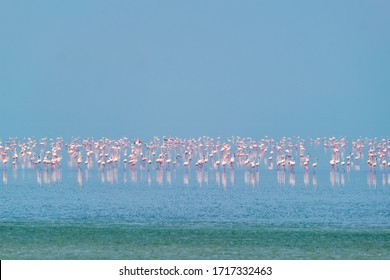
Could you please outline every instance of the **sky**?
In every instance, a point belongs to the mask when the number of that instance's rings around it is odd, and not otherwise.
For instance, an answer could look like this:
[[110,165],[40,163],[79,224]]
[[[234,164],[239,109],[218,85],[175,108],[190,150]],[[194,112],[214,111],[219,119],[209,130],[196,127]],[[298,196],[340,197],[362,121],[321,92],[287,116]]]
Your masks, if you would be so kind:
[[0,139],[11,137],[111,137],[150,138],[154,136],[190,137],[209,136],[277,137],[288,136],[316,137],[329,136],[390,136],[390,120],[390,1],[332,1],[279,1],[275,0],[239,1],[72,1],[36,1],[0,0]]

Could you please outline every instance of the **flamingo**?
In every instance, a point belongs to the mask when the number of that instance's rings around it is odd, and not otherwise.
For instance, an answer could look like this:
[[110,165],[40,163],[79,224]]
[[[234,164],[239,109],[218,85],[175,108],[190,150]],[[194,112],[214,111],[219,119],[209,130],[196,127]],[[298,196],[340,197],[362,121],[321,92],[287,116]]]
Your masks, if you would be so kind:
[[289,161],[290,171],[293,172],[294,171],[295,161],[293,157],[292,160]]
[[315,161],[312,165],[313,169],[313,172],[314,174],[317,167],[318,163],[318,158],[316,158],[316,163]]
[[336,162],[333,157],[330,161],[330,166],[331,164],[332,169],[334,169]]
[[166,161],[167,166],[167,170],[171,169],[170,168],[171,159],[169,157]]
[[80,163],[81,165],[83,158],[82,160],[82,156],[80,156],[77,160],[77,165],[80,169]]
[[5,158],[4,158],[2,162],[3,162],[3,164],[4,170],[8,162],[8,157],[7,157]]
[[223,169],[225,172],[225,167],[227,163],[225,159],[223,159],[222,162]]
[[233,169],[234,169],[235,155],[235,153],[233,153],[233,155],[230,160],[230,168]]
[[[196,165],[199,170],[207,168],[208,162],[218,170],[222,167],[225,172],[228,163],[231,170],[242,166],[248,170],[258,170],[261,159],[268,165],[268,169],[272,170],[272,161],[276,159],[277,170],[284,169],[287,163],[292,174],[296,168],[303,168],[307,172],[311,165],[315,174],[318,163],[318,157],[314,163],[310,163],[310,154],[305,155],[306,143],[302,139],[286,138],[281,139],[279,143],[268,137],[257,141],[250,138],[233,138],[225,141],[220,138],[214,139],[206,137],[182,139],[165,137],[161,140],[157,137],[149,142],[142,142],[138,139],[131,141],[124,137],[116,140],[105,138],[97,140],[89,139],[72,138],[70,142],[64,144],[62,139],[49,139],[33,140],[29,139],[24,143],[18,144],[21,150],[19,155],[17,148],[16,141],[9,140],[4,144],[0,143],[0,158],[3,163],[3,169],[7,168],[12,156],[12,165],[17,167],[20,161],[23,166],[27,160],[27,165],[40,168],[42,161],[47,172],[50,165],[52,171],[59,167],[62,156],[61,148],[65,147],[71,166],[75,164],[79,169],[83,163],[90,169],[95,161],[99,167],[117,168],[118,162],[124,154],[123,164],[125,169],[128,163],[132,170],[137,168],[137,162],[142,161],[141,169],[147,165],[149,169],[153,162],[156,161],[156,168],[170,170],[172,163],[175,168],[182,166],[187,170],[190,166],[192,156],[197,158]],[[352,150],[344,160],[344,154],[348,143],[345,138],[332,138],[309,139],[313,145],[320,145],[320,140],[324,141],[324,148],[331,152],[331,158],[329,162],[333,170],[341,166],[344,171],[367,155],[367,164],[374,173],[378,164],[381,171],[387,171],[390,166],[390,162],[387,158],[390,147],[390,139],[379,140],[375,139],[362,138],[352,141]],[[300,155],[300,165],[296,166],[294,155]]]
[[186,167],[186,171],[189,165],[189,161],[185,161],[183,164],[184,167]]

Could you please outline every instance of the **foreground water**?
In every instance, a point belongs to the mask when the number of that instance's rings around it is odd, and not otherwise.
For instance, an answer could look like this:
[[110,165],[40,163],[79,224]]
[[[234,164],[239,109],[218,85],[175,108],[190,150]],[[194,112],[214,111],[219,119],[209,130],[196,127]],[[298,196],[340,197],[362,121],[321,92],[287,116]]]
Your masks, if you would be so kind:
[[263,170],[258,171],[232,170],[170,170],[103,170],[71,169],[65,167],[54,173],[49,170],[22,169],[3,171],[3,187],[0,192],[1,209],[0,226],[0,259],[7,259],[390,259],[390,187],[387,172],[317,170],[316,172]]

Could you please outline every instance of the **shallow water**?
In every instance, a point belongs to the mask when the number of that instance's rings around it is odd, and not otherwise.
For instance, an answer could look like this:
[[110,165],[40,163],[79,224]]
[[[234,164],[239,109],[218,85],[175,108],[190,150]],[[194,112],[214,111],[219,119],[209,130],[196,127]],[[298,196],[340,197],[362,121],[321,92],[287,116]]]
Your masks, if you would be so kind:
[[275,225],[216,223],[182,223],[178,224],[166,223],[149,224],[133,223],[86,223],[15,222],[2,224],[2,257],[14,259],[389,259],[389,231],[383,228],[370,229],[337,227],[325,227],[317,225]]
[[385,171],[371,172],[363,170],[342,171],[320,169],[315,172],[298,169],[294,172],[263,169],[250,171],[243,169],[229,170],[163,170],[85,169],[64,167],[55,172],[48,169],[8,169],[3,172],[3,185],[0,192],[1,209],[0,224],[0,259],[390,259],[390,193],[389,174]]

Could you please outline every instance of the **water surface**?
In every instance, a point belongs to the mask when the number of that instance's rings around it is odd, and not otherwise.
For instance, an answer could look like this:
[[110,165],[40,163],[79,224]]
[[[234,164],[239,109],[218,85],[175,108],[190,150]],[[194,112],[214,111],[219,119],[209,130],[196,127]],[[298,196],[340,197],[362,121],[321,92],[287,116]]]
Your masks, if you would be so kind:
[[390,259],[390,189],[388,172],[318,170],[314,173],[297,170],[293,172],[262,169],[255,171],[242,169],[230,170],[173,170],[81,169],[62,167],[59,171],[27,169],[8,170],[0,192],[1,209],[0,228],[0,259]]

